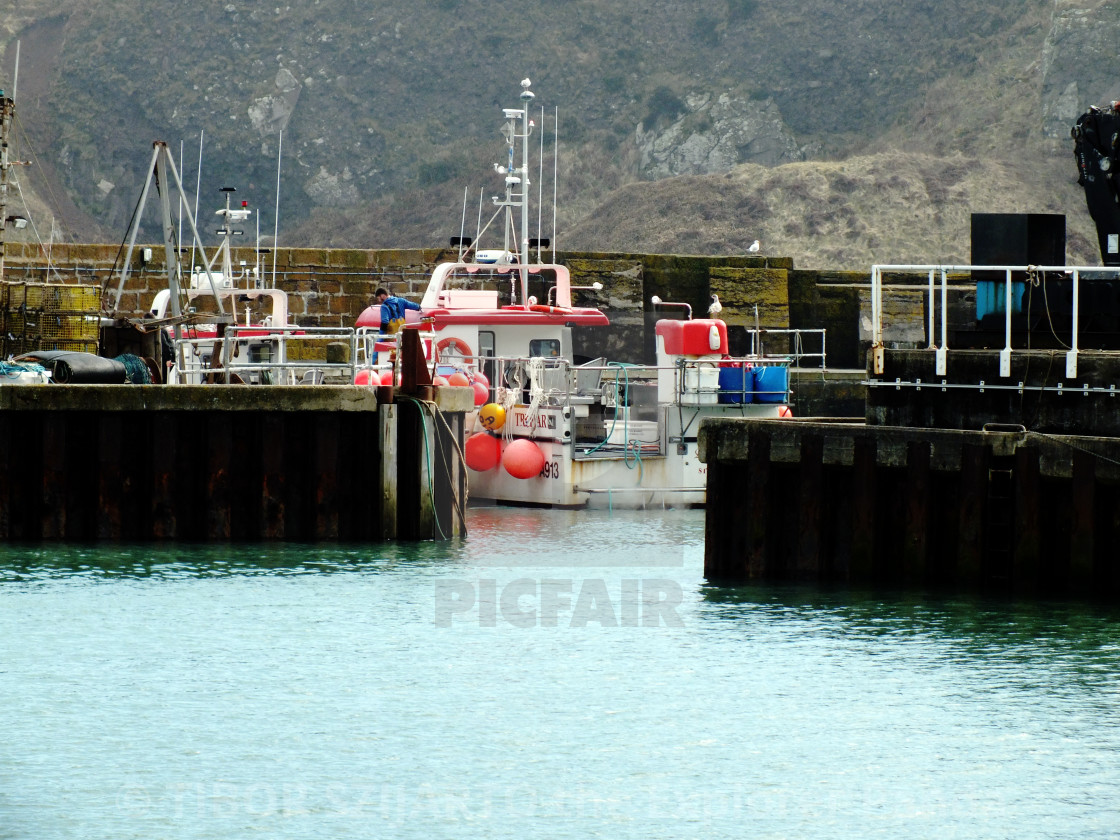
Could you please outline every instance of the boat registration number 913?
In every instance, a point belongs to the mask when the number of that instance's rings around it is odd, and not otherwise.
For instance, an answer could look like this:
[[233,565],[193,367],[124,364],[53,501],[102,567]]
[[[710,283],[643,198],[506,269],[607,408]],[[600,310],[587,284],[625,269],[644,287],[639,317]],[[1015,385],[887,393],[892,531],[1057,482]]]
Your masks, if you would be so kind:
[[539,474],[540,478],[560,479],[560,467],[558,462],[554,461],[546,461]]

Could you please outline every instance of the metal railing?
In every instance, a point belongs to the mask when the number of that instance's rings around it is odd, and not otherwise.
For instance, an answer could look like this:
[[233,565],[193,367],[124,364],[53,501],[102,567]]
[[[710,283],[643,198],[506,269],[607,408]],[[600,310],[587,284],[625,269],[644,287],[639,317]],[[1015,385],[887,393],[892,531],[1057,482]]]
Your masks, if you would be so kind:
[[[748,329],[747,333],[750,338],[750,357],[766,358],[768,354],[765,345],[766,336],[774,335],[785,337],[785,346],[779,355],[790,362],[793,367],[802,367],[801,359],[819,359],[819,367],[824,370],[827,366],[826,359],[826,332],[825,328],[803,329],[783,329],[760,328],[756,329]],[[805,350],[805,336],[819,336],[819,352],[810,352]]]
[[[778,385],[765,384],[761,389],[754,382],[755,371],[768,368],[789,368],[791,357],[740,358],[717,361],[682,359],[672,366],[593,363],[576,365],[563,358],[541,360],[538,379],[534,384],[528,358],[481,356],[463,360],[480,366],[490,380],[491,399],[499,399],[497,388],[520,393],[522,403],[531,398],[534,386],[538,389],[540,406],[570,408],[573,404],[597,402],[610,409],[629,404],[634,397],[627,393],[633,388],[657,388],[659,401],[690,407],[701,405],[789,401],[788,376],[777,378]],[[741,370],[738,388],[721,381],[720,372],[728,368]],[[664,395],[672,395],[670,400],[660,399]]]
[[[885,348],[883,336],[883,273],[925,273],[927,277],[928,299],[928,328],[929,348],[935,351],[935,375],[944,376],[947,370],[948,338],[948,277],[950,273],[977,272],[1001,273],[1004,277],[1004,346],[999,355],[999,377],[1011,377],[1013,291],[1013,274],[1026,275],[1030,283],[1051,273],[1072,280],[1072,302],[1069,346],[1065,354],[1066,378],[1077,377],[1079,325],[1079,292],[1082,273],[1101,275],[1114,279],[1120,278],[1120,268],[1095,266],[1043,266],[1021,265],[1012,266],[938,265],[873,265],[871,269],[872,337],[872,372],[882,376],[885,368]],[[938,309],[940,314],[938,331],[935,325]]]
[[[222,338],[185,337],[172,343],[176,363],[168,380],[189,384],[201,384],[208,381],[223,383],[239,381],[249,384],[293,385],[298,384],[348,384],[354,381],[357,356],[357,343],[354,329],[341,327],[298,327],[228,326]],[[347,350],[345,361],[327,361],[326,345],[331,343],[345,343]]]

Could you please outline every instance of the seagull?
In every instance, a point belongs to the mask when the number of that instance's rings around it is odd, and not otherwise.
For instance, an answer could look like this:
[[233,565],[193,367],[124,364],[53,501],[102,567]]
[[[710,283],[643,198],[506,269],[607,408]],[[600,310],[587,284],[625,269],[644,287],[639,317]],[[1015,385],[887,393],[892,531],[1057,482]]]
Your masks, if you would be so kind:
[[712,294],[711,297],[712,302],[707,310],[710,317],[717,317],[723,308],[716,294]]
[[748,250],[751,253],[758,253],[760,248],[760,242],[756,238],[749,247]]

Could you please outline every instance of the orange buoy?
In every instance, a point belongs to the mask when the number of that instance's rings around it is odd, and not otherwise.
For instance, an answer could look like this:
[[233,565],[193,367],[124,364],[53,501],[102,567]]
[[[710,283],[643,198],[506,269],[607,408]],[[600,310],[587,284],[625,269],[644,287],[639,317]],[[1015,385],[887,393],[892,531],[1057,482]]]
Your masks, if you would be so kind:
[[781,405],[778,410],[778,418],[792,418],[793,414],[791,408],[786,405]]
[[479,382],[475,382],[471,384],[474,391],[474,406],[480,406],[486,403],[489,397],[489,388],[485,385]]
[[472,470],[482,472],[492,469],[497,466],[501,458],[501,445],[499,439],[485,433],[478,433],[468,438],[464,446],[464,455],[467,466]]
[[506,414],[504,407],[496,403],[488,403],[483,405],[479,412],[479,422],[487,429],[492,431],[500,429],[504,425]]
[[471,376],[472,383],[481,383],[489,389],[490,383],[488,377],[480,371],[474,371]]
[[432,385],[436,387],[449,385],[447,378],[437,375],[433,377]]
[[470,384],[466,375],[460,371],[456,371],[448,377],[448,383],[453,386],[467,386]]
[[509,444],[502,455],[502,464],[504,468],[511,476],[521,479],[530,479],[538,476],[546,463],[545,456],[537,444],[527,439],[517,439]]

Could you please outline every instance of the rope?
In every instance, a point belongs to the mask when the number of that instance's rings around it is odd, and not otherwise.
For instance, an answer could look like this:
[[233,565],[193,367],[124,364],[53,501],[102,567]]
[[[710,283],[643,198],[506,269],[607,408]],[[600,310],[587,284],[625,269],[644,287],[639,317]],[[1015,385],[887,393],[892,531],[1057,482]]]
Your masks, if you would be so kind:
[[535,429],[540,412],[540,408],[544,398],[543,378],[545,362],[544,357],[533,357],[528,360],[529,391],[530,401],[527,409],[526,420],[527,425],[530,430]]
[[497,385],[495,389],[496,400],[502,407],[506,414],[506,421],[503,425],[501,433],[504,442],[508,443],[513,438],[513,408],[519,402],[525,382],[525,372],[518,361],[513,363],[500,379],[507,385]]
[[[607,365],[615,369],[614,387],[615,391],[615,412],[609,429],[604,440],[588,451],[587,455],[593,454],[606,445],[614,434],[618,421],[620,410],[626,407],[622,404],[629,394],[629,368],[636,366],[628,363],[611,362]],[[642,442],[629,440],[628,427],[629,412],[626,411],[623,421],[623,438],[626,442],[624,452],[624,462],[630,470],[634,468],[630,464],[627,452],[632,444],[639,444]],[[638,466],[641,466],[639,453],[637,460]],[[620,376],[623,380],[620,389]]]
[[47,372],[45,367],[37,363],[31,362],[23,362],[17,363],[0,360],[0,377],[16,379],[27,373],[33,373],[39,375],[42,379]]
[[1031,436],[1037,436],[1065,446],[1072,449],[1094,457],[1104,462],[1110,463],[1115,466],[1120,466],[1120,460],[1114,459],[1072,443],[1059,437],[1038,431],[1028,430],[1027,434]]
[[[428,442],[425,412],[431,412],[434,422],[438,419],[443,425],[457,452],[464,474],[466,469],[465,456],[455,436],[445,418],[434,402],[421,400],[400,394],[399,399],[416,404],[421,415],[428,480],[428,489],[433,511],[433,518],[442,539],[447,539],[439,520],[435,497],[435,492],[430,447]],[[454,508],[459,517],[463,535],[467,536],[467,525],[461,499],[446,460],[440,459],[452,496]]]
[[416,403],[420,414],[424,443],[425,461],[427,468],[429,497],[431,501],[434,520],[441,539],[447,539],[440,524],[436,505],[434,485],[432,474],[430,446],[428,442],[426,421],[422,401],[408,397],[400,397],[408,401]]
[[[1058,336],[1054,327],[1048,299],[1047,284],[1043,281],[1041,284],[1043,292],[1045,308],[1049,327],[1054,338],[1061,347],[1067,350],[1072,349]],[[1043,273],[1043,280],[1046,280]],[[1028,324],[1028,334],[1029,332],[1029,322]]]

